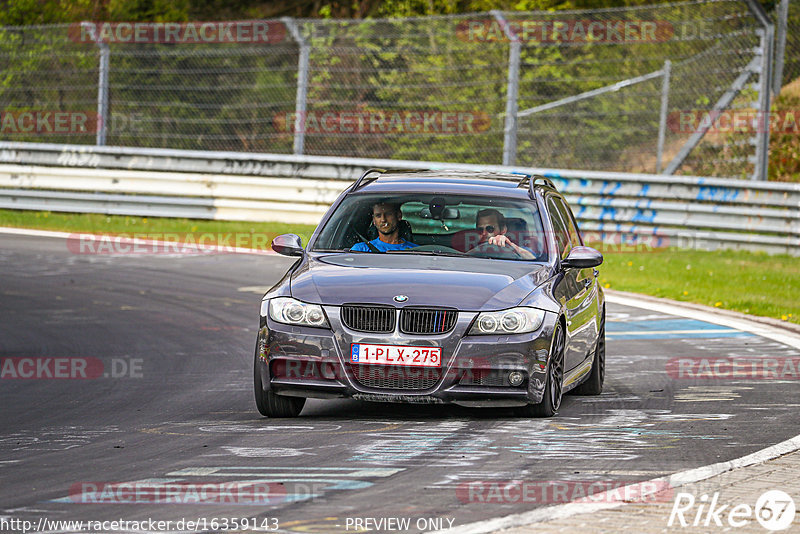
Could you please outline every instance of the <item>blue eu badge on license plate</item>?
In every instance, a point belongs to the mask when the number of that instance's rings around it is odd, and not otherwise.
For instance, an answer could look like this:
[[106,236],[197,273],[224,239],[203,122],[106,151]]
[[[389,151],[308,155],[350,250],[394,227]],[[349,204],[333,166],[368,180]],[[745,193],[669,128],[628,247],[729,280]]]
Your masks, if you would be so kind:
[[352,351],[351,356],[351,361],[354,362],[358,362],[359,360],[359,347],[361,347],[357,344],[353,344],[351,348]]

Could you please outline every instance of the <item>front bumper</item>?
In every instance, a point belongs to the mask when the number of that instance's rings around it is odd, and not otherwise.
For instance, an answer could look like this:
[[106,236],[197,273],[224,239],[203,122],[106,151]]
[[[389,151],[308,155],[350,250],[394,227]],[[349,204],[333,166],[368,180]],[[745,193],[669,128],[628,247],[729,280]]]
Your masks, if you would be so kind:
[[[542,401],[551,340],[557,318],[556,314],[548,312],[538,330],[527,334],[474,336],[465,335],[478,313],[474,312],[460,312],[455,328],[446,334],[420,335],[403,334],[397,330],[389,334],[370,334],[347,329],[339,319],[339,307],[326,307],[325,311],[331,325],[330,329],[295,326],[278,323],[267,317],[262,317],[257,346],[258,364],[263,387],[281,395],[317,398],[350,398],[381,402],[424,403],[450,403],[473,407],[510,407],[536,403]],[[349,362],[351,343],[365,343],[442,348],[442,368],[438,369],[396,366],[357,365]],[[519,386],[512,386],[508,380],[508,374],[514,371],[522,373],[525,379]]]

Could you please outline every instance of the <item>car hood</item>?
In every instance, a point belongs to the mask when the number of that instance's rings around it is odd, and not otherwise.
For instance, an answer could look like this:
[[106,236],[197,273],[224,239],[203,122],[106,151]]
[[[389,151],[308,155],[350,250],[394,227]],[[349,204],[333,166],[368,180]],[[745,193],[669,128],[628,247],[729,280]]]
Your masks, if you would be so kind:
[[306,302],[333,305],[352,303],[372,303],[398,306],[393,297],[400,295],[408,297],[403,306],[445,306],[467,311],[498,310],[517,305],[548,278],[549,266],[530,262],[403,254],[349,254],[321,255],[316,257],[307,256],[291,277],[291,293],[293,297]]

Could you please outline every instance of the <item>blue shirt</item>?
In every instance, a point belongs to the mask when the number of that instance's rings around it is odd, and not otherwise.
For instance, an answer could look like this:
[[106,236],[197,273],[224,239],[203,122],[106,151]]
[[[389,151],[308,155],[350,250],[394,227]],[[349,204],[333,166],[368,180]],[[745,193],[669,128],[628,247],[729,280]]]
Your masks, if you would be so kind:
[[[373,245],[381,252],[410,249],[419,246],[404,240],[402,243],[396,244],[389,244],[377,238],[369,242]],[[350,251],[370,252],[372,251],[365,242],[360,242],[351,247]]]

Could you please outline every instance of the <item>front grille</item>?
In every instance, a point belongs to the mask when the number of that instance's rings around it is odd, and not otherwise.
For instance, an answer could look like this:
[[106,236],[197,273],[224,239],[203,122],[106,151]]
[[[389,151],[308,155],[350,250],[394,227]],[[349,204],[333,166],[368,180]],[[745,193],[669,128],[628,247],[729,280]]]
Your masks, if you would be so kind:
[[459,381],[460,385],[487,386],[509,386],[507,379],[508,372],[506,371],[483,369],[467,369]]
[[379,307],[347,305],[341,308],[341,319],[345,326],[353,330],[365,332],[388,333],[394,331],[395,315],[395,309],[387,307]]
[[401,332],[408,334],[439,334],[448,332],[454,328],[457,320],[457,311],[450,309],[437,309],[405,308],[401,310],[400,325]]
[[385,389],[418,390],[432,388],[441,378],[441,368],[429,368],[373,365],[352,365],[354,376],[359,383],[366,387]]

